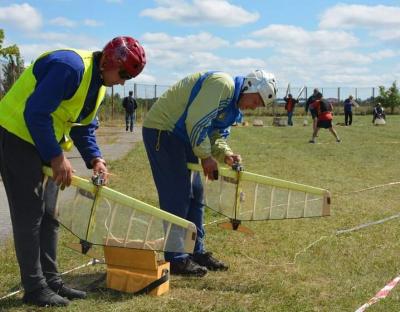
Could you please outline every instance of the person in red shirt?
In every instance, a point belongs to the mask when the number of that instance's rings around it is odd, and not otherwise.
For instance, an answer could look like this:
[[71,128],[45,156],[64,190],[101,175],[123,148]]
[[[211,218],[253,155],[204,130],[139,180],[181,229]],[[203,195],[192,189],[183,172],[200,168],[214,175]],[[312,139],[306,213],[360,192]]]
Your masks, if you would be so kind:
[[283,98],[286,103],[285,105],[285,109],[287,112],[288,120],[287,122],[289,126],[293,126],[292,115],[293,117],[294,108],[296,104],[297,102],[298,104],[298,100],[294,99],[292,96],[292,94],[288,94],[288,96]]
[[313,132],[312,139],[308,143],[316,143],[315,138],[316,138],[320,128],[328,129],[332,133],[336,139],[336,142],[341,142],[341,140],[333,127],[332,122],[333,118],[332,109],[332,105],[323,99],[322,93],[318,93],[316,96],[316,100],[314,101],[313,106],[317,112],[317,126]]

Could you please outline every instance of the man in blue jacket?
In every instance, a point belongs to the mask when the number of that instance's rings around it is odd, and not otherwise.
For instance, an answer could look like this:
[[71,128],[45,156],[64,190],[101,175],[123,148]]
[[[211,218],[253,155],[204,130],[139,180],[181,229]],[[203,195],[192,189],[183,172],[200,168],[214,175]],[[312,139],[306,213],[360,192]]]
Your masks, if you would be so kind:
[[353,106],[357,107],[359,106],[357,102],[354,100],[352,95],[351,95],[344,101],[343,105],[344,105],[345,123],[346,126],[351,126],[352,124],[353,117],[352,108]]
[[[58,223],[47,211],[52,210],[51,204],[57,194],[57,185],[62,188],[71,184],[73,169],[64,152],[75,145],[89,169],[93,169],[94,174],[103,174],[107,179],[107,167],[96,142],[95,131],[97,124],[96,114],[105,94],[105,87],[124,83],[141,72],[146,62],[144,50],[136,40],[130,37],[117,37],[110,41],[102,51],[95,52],[67,49],[44,53],[29,67],[23,73],[10,90],[0,102],[0,171],[8,198],[14,238],[14,243],[24,291],[23,302],[40,306],[65,306],[73,299],[85,298],[87,293],[65,286],[58,272],[56,260]],[[44,187],[43,165],[50,165],[53,172],[53,179]]]
[[214,258],[210,252],[206,252],[203,241],[205,234],[203,223],[204,208],[203,199],[203,189],[199,174],[191,174],[187,168],[187,162],[196,163],[200,160],[205,175],[212,181],[219,162],[231,165],[241,162],[241,156],[234,153],[228,145],[226,139],[230,132],[230,126],[235,123],[242,110],[265,106],[274,101],[276,94],[276,83],[273,75],[262,70],[255,70],[245,77],[241,76],[233,78],[224,72],[216,72],[196,73],[188,76],[179,81],[163,94],[152,107],[146,116],[143,125],[143,138],[157,189],[161,209],[193,222],[197,228],[197,236],[193,255],[179,253],[165,252],[165,259],[170,262],[172,274],[199,276],[204,276],[208,270],[227,270],[228,268],[223,262]]

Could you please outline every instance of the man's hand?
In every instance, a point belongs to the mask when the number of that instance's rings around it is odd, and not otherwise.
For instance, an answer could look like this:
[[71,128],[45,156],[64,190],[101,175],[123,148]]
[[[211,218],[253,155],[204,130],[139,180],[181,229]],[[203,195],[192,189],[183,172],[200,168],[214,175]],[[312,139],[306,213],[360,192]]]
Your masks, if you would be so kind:
[[205,176],[210,180],[214,180],[214,172],[217,171],[218,171],[218,165],[216,160],[211,156],[210,157],[203,159],[201,159],[201,163],[203,170]]
[[61,187],[62,191],[67,185],[67,187],[70,186],[72,179],[73,168],[69,160],[65,157],[63,153],[58,156],[51,159],[51,166],[53,173],[53,179],[57,185]]
[[95,176],[97,175],[101,175],[104,182],[104,184],[106,184],[108,180],[108,171],[106,166],[106,162],[104,159],[100,158],[96,158],[91,161],[93,168],[93,175]]
[[235,163],[239,163],[239,165],[242,161],[241,156],[236,154],[232,154],[234,155],[225,156],[224,161],[227,165],[231,166]]

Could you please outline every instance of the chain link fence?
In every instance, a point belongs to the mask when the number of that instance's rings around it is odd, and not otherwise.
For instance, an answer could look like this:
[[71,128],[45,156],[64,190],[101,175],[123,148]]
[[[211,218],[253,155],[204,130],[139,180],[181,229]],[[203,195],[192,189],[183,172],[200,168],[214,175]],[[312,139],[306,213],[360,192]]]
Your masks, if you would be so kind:
[[[265,115],[270,116],[281,115],[285,115],[284,104],[283,98],[290,92],[294,98],[298,98],[299,102],[298,106],[303,107],[308,97],[312,95],[314,89],[317,88],[329,102],[333,104],[335,114],[343,114],[343,101],[351,95],[361,106],[354,112],[357,114],[370,114],[372,111],[375,97],[379,95],[379,87],[331,87],[309,86],[300,87],[296,86],[291,88],[284,87],[278,88],[277,97],[274,105],[266,108],[258,108],[254,111],[245,112],[245,115]],[[140,122],[152,105],[170,86],[153,84],[139,84],[132,81],[127,81],[124,86],[114,86],[114,88],[108,88],[107,93],[106,101],[100,113],[100,120],[112,120],[119,119],[123,120],[126,116],[122,107],[122,99],[128,95],[129,91],[133,91],[134,96],[138,103],[138,108],[136,114],[136,119]],[[300,115],[304,113],[304,109],[297,107],[295,114]]]

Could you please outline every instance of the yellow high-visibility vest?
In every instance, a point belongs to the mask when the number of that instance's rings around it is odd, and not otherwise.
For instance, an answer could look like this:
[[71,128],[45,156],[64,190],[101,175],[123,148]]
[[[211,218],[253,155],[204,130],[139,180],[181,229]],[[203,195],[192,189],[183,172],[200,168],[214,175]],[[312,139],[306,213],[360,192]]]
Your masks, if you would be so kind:
[[[25,122],[24,115],[25,106],[28,99],[34,91],[37,82],[33,72],[33,67],[37,60],[27,68],[0,102],[0,126],[24,140],[34,145],[33,140]],[[56,139],[59,143],[63,137],[68,137],[72,126],[78,125],[73,123],[77,120],[83,107],[88,91],[92,76],[94,63],[93,52],[88,51],[67,49],[75,52],[81,57],[84,64],[84,72],[81,83],[72,98],[62,101],[56,110],[51,114],[53,122],[53,127]],[[84,125],[88,125],[95,117],[98,109],[105,95],[106,88],[103,85],[99,90],[95,108],[84,120],[80,121],[79,125]],[[39,59],[53,52],[46,52],[37,59]]]

